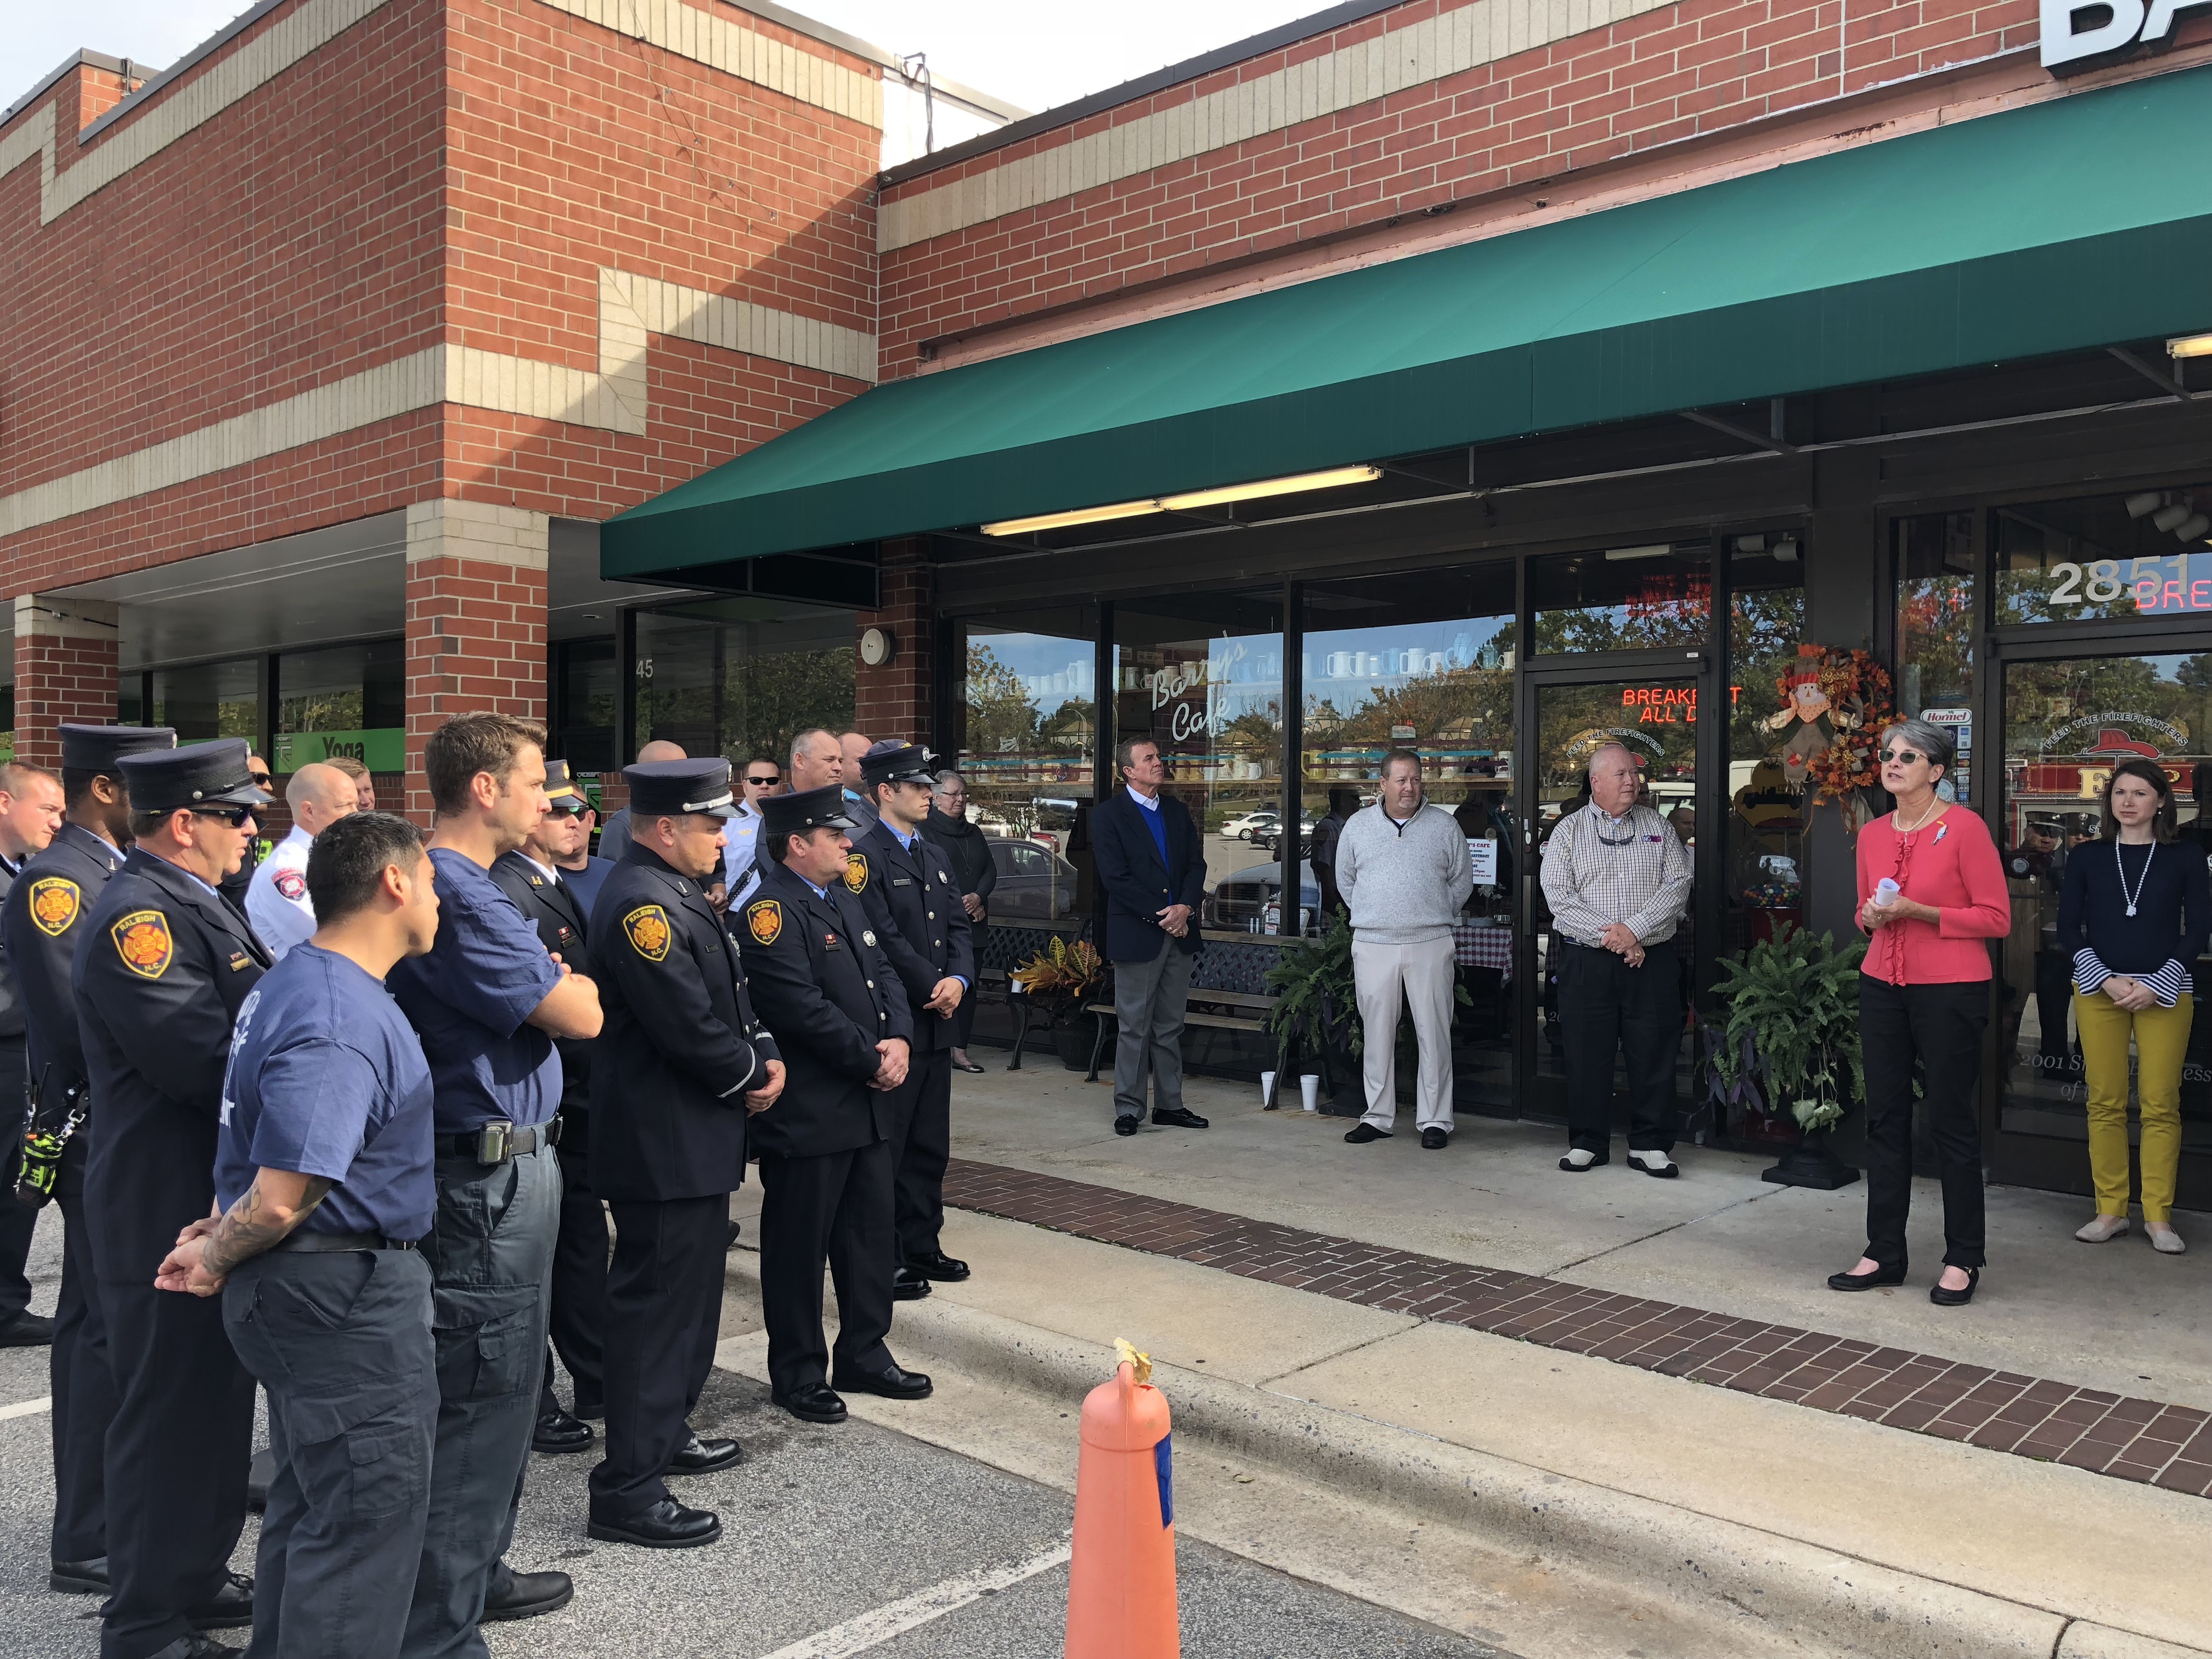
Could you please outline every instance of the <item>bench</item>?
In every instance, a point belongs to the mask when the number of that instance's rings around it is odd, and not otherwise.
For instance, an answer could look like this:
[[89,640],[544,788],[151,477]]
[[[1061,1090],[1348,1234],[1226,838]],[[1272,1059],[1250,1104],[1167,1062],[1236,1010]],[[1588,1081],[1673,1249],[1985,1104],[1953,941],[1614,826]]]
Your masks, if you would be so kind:
[[[1184,1024],[1259,1036],[1266,1035],[1265,1018],[1276,1001],[1275,996],[1222,990],[1193,986],[1186,996]],[[1098,1017],[1086,1082],[1097,1082],[1109,1035],[1108,1022],[1115,1018],[1115,1010],[1109,1001],[1086,1004],[1082,1012]]]

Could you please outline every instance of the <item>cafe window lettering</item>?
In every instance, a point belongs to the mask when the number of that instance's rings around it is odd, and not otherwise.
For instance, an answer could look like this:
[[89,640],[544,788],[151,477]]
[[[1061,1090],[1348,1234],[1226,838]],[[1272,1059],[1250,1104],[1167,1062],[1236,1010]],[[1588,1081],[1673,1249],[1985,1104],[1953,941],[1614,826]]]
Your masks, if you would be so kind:
[[1708,643],[1711,623],[1711,547],[1704,542],[1658,543],[1533,558],[1528,564],[1528,583],[1534,623],[1534,651],[1540,654],[1579,654]]

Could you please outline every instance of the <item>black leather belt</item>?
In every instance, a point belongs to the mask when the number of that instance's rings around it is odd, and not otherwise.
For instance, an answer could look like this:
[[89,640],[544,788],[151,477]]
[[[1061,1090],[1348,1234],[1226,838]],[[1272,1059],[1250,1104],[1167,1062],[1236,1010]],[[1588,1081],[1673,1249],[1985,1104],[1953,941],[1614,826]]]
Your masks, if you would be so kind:
[[415,1250],[418,1241],[395,1240],[374,1232],[310,1232],[296,1231],[271,1248],[275,1251],[312,1253],[387,1250]]
[[562,1120],[557,1115],[544,1125],[518,1127],[498,1121],[464,1133],[434,1136],[434,1153],[439,1157],[469,1157],[487,1166],[504,1164],[514,1157],[559,1144]]

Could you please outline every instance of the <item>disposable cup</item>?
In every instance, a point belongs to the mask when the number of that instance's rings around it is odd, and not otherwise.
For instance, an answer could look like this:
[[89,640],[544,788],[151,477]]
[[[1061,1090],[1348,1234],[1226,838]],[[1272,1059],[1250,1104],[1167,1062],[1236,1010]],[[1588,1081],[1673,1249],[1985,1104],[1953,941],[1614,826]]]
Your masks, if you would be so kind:
[[1318,1101],[1321,1079],[1317,1076],[1307,1074],[1301,1077],[1302,1109],[1309,1114],[1318,1111]]

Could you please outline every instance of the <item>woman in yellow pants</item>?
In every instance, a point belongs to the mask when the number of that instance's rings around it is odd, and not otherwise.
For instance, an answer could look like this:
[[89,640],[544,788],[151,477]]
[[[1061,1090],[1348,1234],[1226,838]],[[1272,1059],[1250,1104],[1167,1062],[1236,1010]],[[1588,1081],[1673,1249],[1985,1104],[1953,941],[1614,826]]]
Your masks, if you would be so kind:
[[2073,1009],[2087,1073],[2088,1152],[2098,1213],[2075,1235],[2083,1242],[2102,1243],[2129,1231],[2131,1176],[2128,1125],[2131,1039],[2140,1115],[2141,1202],[2145,1228],[2158,1252],[2179,1255],[2186,1246],[2171,1222],[2181,1141],[2179,1088],[2193,1015],[2193,969],[2212,925],[2212,888],[2203,856],[2173,843],[2175,806],[2172,785],[2160,767],[2132,758],[2116,766],[2105,788],[2102,839],[2076,847],[2069,858],[2058,919],[2058,944],[2072,954],[2075,986]]

